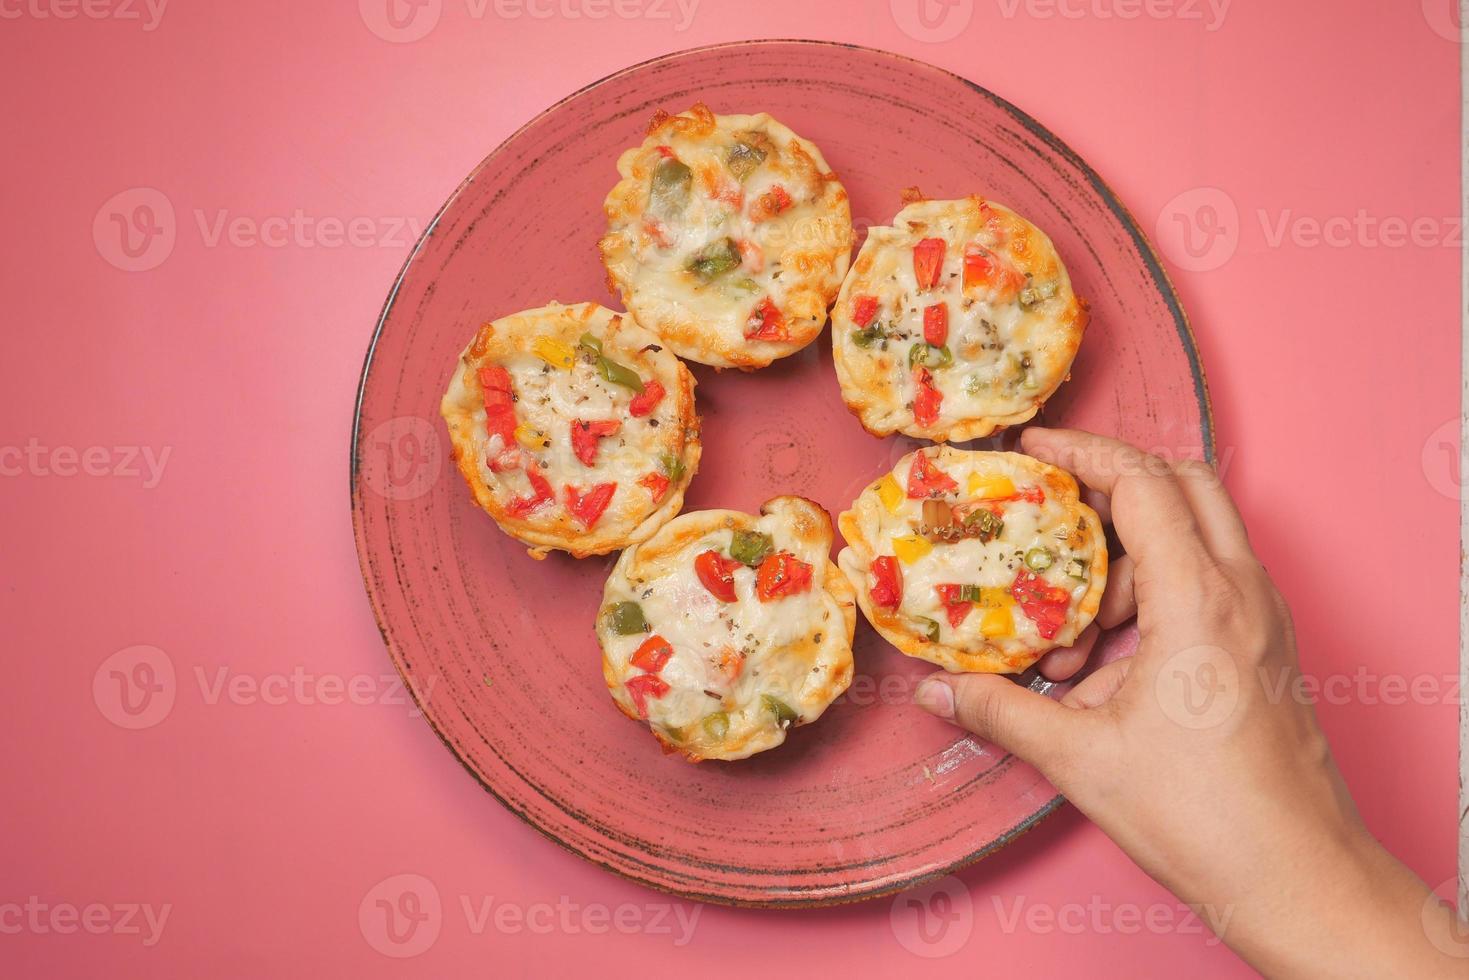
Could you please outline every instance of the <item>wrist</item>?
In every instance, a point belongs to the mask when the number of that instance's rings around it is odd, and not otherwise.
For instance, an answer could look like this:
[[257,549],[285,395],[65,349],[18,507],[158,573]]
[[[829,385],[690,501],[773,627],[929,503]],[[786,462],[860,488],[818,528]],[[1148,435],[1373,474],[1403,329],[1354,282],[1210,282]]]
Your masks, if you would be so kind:
[[1452,915],[1430,916],[1429,893],[1425,885],[1358,824],[1297,853],[1295,860],[1282,863],[1283,876],[1265,876],[1261,886],[1242,899],[1224,941],[1256,969],[1269,976],[1328,977],[1399,975],[1435,977],[1465,963],[1446,954],[1436,936],[1452,937]]

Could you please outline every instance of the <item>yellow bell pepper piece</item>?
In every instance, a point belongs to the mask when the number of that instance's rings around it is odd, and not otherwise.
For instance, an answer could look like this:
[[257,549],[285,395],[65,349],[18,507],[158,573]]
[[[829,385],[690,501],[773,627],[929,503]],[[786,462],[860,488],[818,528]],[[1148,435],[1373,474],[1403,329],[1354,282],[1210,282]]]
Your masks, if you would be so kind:
[[1016,605],[1015,600],[1007,588],[1001,587],[981,587],[980,592],[981,597],[979,605],[983,608],[990,609],[997,608],[1004,609]]
[[917,535],[892,538],[894,553],[902,563],[911,565],[930,552],[933,546],[926,538]]
[[521,445],[528,449],[543,449],[546,445],[545,437],[537,430],[525,423],[520,423],[514,431],[514,436]]
[[980,623],[981,632],[987,637],[1006,637],[1014,635],[1014,624],[1013,615],[1009,608],[1002,607],[985,608]]
[[575,350],[569,343],[555,338],[541,336],[535,338],[532,342],[532,352],[551,366],[563,369],[568,369],[572,367],[575,357]]
[[881,479],[877,486],[877,493],[886,510],[891,514],[896,514],[901,506],[905,496],[904,492],[890,473]]
[[1009,497],[1015,495],[1016,488],[1011,478],[1001,475],[983,475],[973,472],[969,477],[967,483],[967,489],[970,495],[976,496],[980,499],[993,499]]

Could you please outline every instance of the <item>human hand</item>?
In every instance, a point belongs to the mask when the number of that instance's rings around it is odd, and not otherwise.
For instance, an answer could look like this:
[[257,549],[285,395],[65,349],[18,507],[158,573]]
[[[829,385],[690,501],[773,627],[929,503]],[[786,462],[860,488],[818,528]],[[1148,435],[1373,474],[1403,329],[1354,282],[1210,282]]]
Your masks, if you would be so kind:
[[[1128,554],[1113,563],[1096,625],[1111,629],[1136,615],[1140,638],[1136,655],[1102,666],[1057,702],[996,675],[930,675],[915,693],[920,706],[1012,751],[1036,767],[1152,877],[1196,908],[1240,955],[1265,974],[1343,976],[1370,974],[1439,975],[1466,964],[1442,951],[1456,948],[1452,913],[1436,907],[1421,882],[1376,843],[1361,822],[1308,702],[1286,695],[1300,672],[1290,611],[1253,551],[1236,507],[1212,467],[1198,462],[1169,463],[1114,440],[1079,432],[1031,428],[1022,433],[1022,450],[1074,473],[1085,486],[1106,497],[1115,531]],[[1039,665],[1054,680],[1079,671],[1095,637],[1095,626],[1070,650],[1053,651]]]

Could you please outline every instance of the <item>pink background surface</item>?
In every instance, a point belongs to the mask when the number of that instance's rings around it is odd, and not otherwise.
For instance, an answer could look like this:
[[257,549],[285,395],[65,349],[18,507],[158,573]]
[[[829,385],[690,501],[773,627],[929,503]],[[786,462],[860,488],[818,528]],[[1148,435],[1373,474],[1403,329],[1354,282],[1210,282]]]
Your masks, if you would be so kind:
[[[560,97],[618,68],[668,51],[747,36],[816,36],[889,48],[961,73],[1029,111],[1083,154],[1159,241],[1196,331],[1214,399],[1220,456],[1264,558],[1295,608],[1307,673],[1341,681],[1318,709],[1369,827],[1433,886],[1454,874],[1456,659],[1458,316],[1458,44],[1444,37],[1448,3],[1235,5],[1173,5],[1173,16],[1123,19],[1127,0],[1044,2],[959,2],[925,29],[906,0],[825,6],[702,0],[685,27],[676,4],[567,2],[543,19],[518,6],[430,0],[413,25],[437,24],[418,42],[393,43],[377,4],[167,5],[160,20],[57,18],[70,8],[41,0],[6,12],[0,44],[8,151],[0,164],[9,229],[0,258],[11,306],[0,343],[0,499],[8,522],[0,607],[11,673],[0,695],[11,788],[0,813],[0,970],[19,975],[491,975],[802,970],[1029,973],[1248,975],[1073,809],[961,875],[960,902],[930,901],[924,919],[903,898],[804,914],[702,908],[682,946],[691,907],[619,881],[545,841],[485,795],[402,700],[361,589],[348,518],[347,470],[352,401],[371,325],[415,234],[464,175],[507,134]],[[424,912],[414,960],[388,957],[374,901],[400,895],[406,873]],[[138,678],[138,644],[175,675],[139,720],[118,709],[111,668]],[[148,204],[160,235],[130,273],[110,218]],[[313,221],[365,219],[355,246],[323,227],[263,243],[247,233],[299,212]],[[167,458],[159,479],[131,475],[130,446]],[[170,911],[156,943],[133,903]],[[1393,228],[1417,221],[1418,243],[1394,244]],[[1312,220],[1343,234],[1313,242]],[[1401,515],[1391,536],[1370,529]]]

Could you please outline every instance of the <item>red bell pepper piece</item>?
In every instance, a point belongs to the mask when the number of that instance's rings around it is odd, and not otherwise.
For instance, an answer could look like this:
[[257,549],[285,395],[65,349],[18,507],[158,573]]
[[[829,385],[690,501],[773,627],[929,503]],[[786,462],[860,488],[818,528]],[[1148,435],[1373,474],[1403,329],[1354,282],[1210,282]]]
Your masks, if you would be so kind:
[[920,425],[928,426],[937,421],[943,396],[932,384],[932,376],[926,367],[919,366],[914,369],[913,376],[916,387],[913,408],[915,421]]
[[500,365],[487,365],[479,369],[478,376],[482,389],[486,415],[486,430],[491,437],[499,435],[502,441],[502,451],[515,446],[514,433],[517,424],[514,412],[514,400],[511,379],[508,371]]
[[746,324],[745,339],[771,341],[785,341],[790,339],[784,315],[768,295],[753,310]]
[[762,601],[769,601],[786,596],[799,594],[810,590],[812,583],[812,566],[798,559],[790,552],[777,552],[766,557],[757,571],[757,597]]
[[951,628],[957,629],[968,615],[973,608],[974,602],[960,599],[962,586],[955,584],[946,584],[934,586],[945,609]]
[[947,344],[949,320],[947,303],[940,302],[926,307],[924,311],[924,334],[925,340],[930,346],[941,347]]
[[901,604],[903,585],[902,571],[895,556],[882,556],[874,559],[871,565],[871,571],[875,581],[869,591],[873,605],[879,608],[895,609]]
[[1065,624],[1070,596],[1066,589],[1046,583],[1043,579],[1026,569],[1021,569],[1011,587],[1011,593],[1027,618],[1034,622],[1041,637],[1045,639],[1053,639]]
[[488,465],[491,471],[497,473],[512,471],[519,468],[522,463],[522,456],[520,450],[514,446],[504,450],[489,458]]
[[670,483],[668,477],[661,473],[655,472],[650,472],[638,480],[638,484],[648,489],[655,503],[661,502],[669,487]]
[[856,326],[864,328],[873,320],[878,308],[878,301],[876,297],[868,295],[861,295],[853,298],[852,313],[852,320]]
[[617,485],[614,481],[595,485],[586,491],[569,485],[563,489],[568,510],[589,530],[595,525],[607,508],[615,492]]
[[486,406],[509,405],[513,403],[513,391],[511,378],[507,369],[502,366],[493,364],[479,367],[478,376],[482,389]]
[[644,382],[643,390],[634,396],[629,407],[630,414],[635,417],[644,417],[649,415],[661,401],[666,393],[662,385],[654,379]]
[[669,685],[660,677],[655,674],[641,674],[625,680],[624,686],[633,701],[639,719],[647,719],[647,698],[662,698],[670,689]]
[[1017,293],[1024,283],[1024,277],[1015,269],[992,252],[976,243],[972,242],[965,246],[963,262],[963,284],[966,289],[977,286],[994,290],[1001,299],[1007,299]]
[[946,241],[941,238],[925,238],[914,245],[913,258],[914,272],[918,289],[923,290],[934,288],[939,280],[946,248]]
[[926,454],[921,451],[915,456],[907,478],[907,496],[912,499],[920,499],[939,496],[944,493],[958,491],[957,483],[949,476],[935,466]]
[[649,673],[657,674],[671,657],[673,652],[671,645],[661,636],[655,634],[650,636],[639,646],[630,659],[631,664]]
[[507,507],[510,514],[517,517],[526,515],[554,499],[554,491],[533,461],[525,465],[525,473],[532,487],[532,495],[512,499]]
[[694,562],[695,571],[700,581],[712,595],[724,602],[735,602],[737,598],[734,585],[733,571],[743,564],[731,558],[725,557],[717,551],[711,549],[698,555]]
[[665,224],[650,216],[645,216],[642,225],[644,231],[660,247],[666,248],[674,243]]
[[792,207],[793,202],[788,192],[781,185],[775,185],[765,193],[759,196],[751,206],[750,215],[751,221],[757,223],[771,219],[786,210]]
[[620,430],[621,422],[617,420],[606,420],[592,421],[574,420],[571,425],[571,442],[576,457],[585,465],[590,467],[595,465],[598,454],[599,439],[616,434]]

